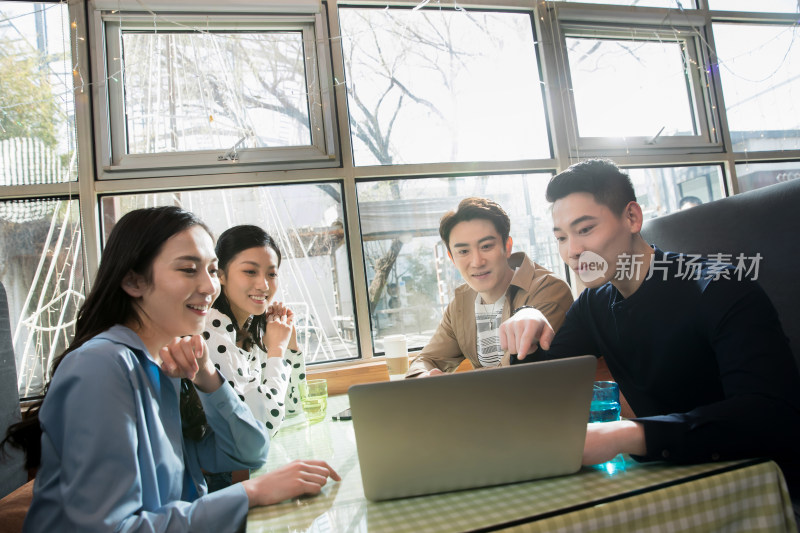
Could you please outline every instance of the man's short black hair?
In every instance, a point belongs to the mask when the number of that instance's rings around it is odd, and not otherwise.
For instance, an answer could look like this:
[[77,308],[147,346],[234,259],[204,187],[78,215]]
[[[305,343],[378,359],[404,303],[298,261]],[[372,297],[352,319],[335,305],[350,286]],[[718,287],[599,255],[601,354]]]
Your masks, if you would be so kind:
[[449,237],[452,230],[458,223],[478,219],[483,219],[491,222],[502,239],[504,246],[508,239],[510,231],[510,220],[507,214],[500,205],[490,199],[475,197],[469,197],[461,201],[455,211],[450,211],[441,218],[439,232],[450,253]]
[[703,202],[699,197],[695,196],[685,196],[680,199],[679,204],[679,209],[682,209],[688,205],[696,206],[701,204],[702,206]]
[[634,189],[629,176],[621,171],[614,162],[606,159],[590,159],[572,165],[551,179],[546,190],[546,198],[548,202],[552,203],[573,193],[582,192],[592,194],[596,202],[606,206],[616,215],[621,215],[629,202],[636,201]]

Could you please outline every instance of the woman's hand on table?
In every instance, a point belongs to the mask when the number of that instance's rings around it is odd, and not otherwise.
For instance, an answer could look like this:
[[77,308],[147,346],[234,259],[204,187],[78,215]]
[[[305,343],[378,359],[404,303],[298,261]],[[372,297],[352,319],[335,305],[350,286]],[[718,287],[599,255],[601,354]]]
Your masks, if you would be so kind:
[[627,420],[620,421],[588,424],[582,461],[583,465],[590,465],[603,463],[612,459],[619,453],[624,453],[638,455],[646,455],[646,446],[643,425]]
[[275,504],[289,499],[308,494],[318,494],[329,478],[335,481],[341,481],[340,477],[325,461],[317,460],[296,460],[282,467],[252,479],[242,482],[248,496],[250,507]]

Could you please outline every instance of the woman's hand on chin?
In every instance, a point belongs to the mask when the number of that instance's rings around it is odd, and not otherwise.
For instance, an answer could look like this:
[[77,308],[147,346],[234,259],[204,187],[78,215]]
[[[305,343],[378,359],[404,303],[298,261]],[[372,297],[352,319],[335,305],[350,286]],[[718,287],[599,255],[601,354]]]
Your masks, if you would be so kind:
[[266,310],[266,328],[262,341],[267,350],[268,357],[283,357],[292,336],[293,329],[294,313],[281,302],[275,302]]
[[223,380],[216,371],[209,357],[207,346],[201,335],[191,335],[193,336],[176,337],[169,343],[161,348],[159,352],[162,361],[161,368],[170,377],[190,379],[199,390],[209,393],[214,391],[222,384]]

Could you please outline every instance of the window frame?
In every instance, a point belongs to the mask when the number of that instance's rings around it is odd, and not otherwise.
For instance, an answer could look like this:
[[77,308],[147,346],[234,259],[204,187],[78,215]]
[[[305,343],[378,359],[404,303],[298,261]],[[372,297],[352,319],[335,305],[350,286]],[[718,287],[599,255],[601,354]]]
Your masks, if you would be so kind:
[[[709,60],[704,27],[706,23],[704,16],[665,8],[640,8],[620,6],[593,7],[568,5],[555,1],[545,1],[547,15],[540,20],[556,44],[548,49],[550,69],[563,89],[558,99],[553,102],[561,111],[569,156],[573,158],[644,155],[723,152],[716,101],[715,82],[706,72],[696,68],[690,70],[687,86],[693,118],[698,135],[661,136],[656,132],[649,136],[611,137],[579,136],[578,114],[572,89],[572,80],[566,43],[567,37],[681,43],[688,62],[707,65]],[[632,39],[634,32],[643,34]],[[680,24],[675,24],[676,17]]]
[[[327,41],[326,14],[324,10],[313,14],[274,14],[256,13],[216,14],[210,11],[182,13],[123,11],[96,8],[92,14],[94,52],[93,67],[99,82],[95,84],[94,99],[96,162],[99,179],[112,179],[150,177],[157,170],[161,176],[175,176],[298,168],[319,168],[339,165],[339,153],[334,116],[334,105],[331,91],[322,89],[332,79]],[[105,83],[118,69],[112,66],[113,59],[122,57],[122,33],[126,30],[152,30],[162,13],[167,18],[157,30],[171,32],[170,26],[180,28],[184,25],[197,25],[215,31],[229,30],[300,31],[304,44],[306,89],[308,96],[310,144],[301,146],[236,149],[232,146],[218,149],[144,154],[127,154],[127,125],[124,106],[124,82]]]
[[[559,40],[559,21],[607,24],[628,27],[636,25],[685,26],[698,33],[698,39],[705,37],[708,49],[703,49],[714,62],[712,22],[725,21],[795,23],[797,14],[710,10],[707,0],[698,0],[697,10],[603,5],[531,0],[462,0],[441,2],[441,7],[530,12],[534,22],[550,138],[553,145],[552,157],[544,159],[411,164],[353,167],[338,13],[338,6],[391,8],[395,6],[418,7],[420,0],[253,0],[235,0],[223,6],[216,0],[197,0],[190,4],[182,0],[152,0],[145,5],[137,0],[70,0],[68,7],[73,64],[73,86],[78,159],[78,182],[27,185],[0,186],[3,199],[65,197],[79,200],[83,243],[85,290],[90,290],[100,255],[100,230],[102,226],[98,198],[102,196],[165,190],[306,182],[343,182],[343,208],[354,297],[355,328],[358,335],[359,359],[315,364],[310,373],[333,369],[357,373],[363,368],[381,368],[381,358],[373,362],[369,306],[356,191],[357,180],[387,180],[485,173],[559,171],[586,157],[600,155],[613,158],[621,168],[702,165],[722,165],[728,196],[740,192],[737,167],[748,163],[792,163],[800,161],[800,150],[779,150],[754,153],[733,151],[718,71],[709,73],[710,85],[703,90],[710,95],[708,107],[719,124],[720,148],[651,148],[649,152],[614,149],[603,150],[601,154],[579,151],[567,134],[562,66],[556,59],[555,49]],[[329,162],[293,162],[170,169],[107,171],[98,164],[103,138],[99,132],[107,125],[97,112],[105,97],[102,73],[96,66],[104,61],[102,35],[93,25],[94,10],[125,9],[142,12],[150,8],[170,13],[191,13],[213,17],[218,14],[303,14],[320,12],[315,21],[325,33],[317,34],[320,65],[329,72],[327,109],[334,154]],[[43,4],[55,4],[58,0],[43,0]],[[439,9],[439,2],[425,9]],[[574,291],[580,289],[573,275]]]
[[[736,150],[738,142],[734,142],[732,135],[732,129],[729,123],[727,106],[724,95],[725,90],[718,68],[716,74],[719,80],[717,92],[719,107],[725,118],[723,133],[726,137],[726,146],[728,146],[728,153],[735,159],[734,166],[753,159],[755,155],[759,159],[772,159],[776,163],[780,159],[790,162],[797,160],[799,156],[790,154],[797,154],[800,150],[794,150],[790,148],[781,148],[775,147],[762,150],[754,149]],[[756,12],[752,13],[732,12],[712,12],[708,24],[712,35],[714,26],[722,24],[726,25],[792,27],[797,25],[797,16],[793,14],[769,13]],[[715,41],[712,61],[717,64],[720,60],[717,54]],[[738,173],[735,173],[737,182],[736,189],[738,194]],[[794,131],[792,130],[779,130],[783,131]]]
[[[543,59],[540,44],[539,27],[536,23],[536,12],[532,5],[524,0],[505,0],[499,5],[473,0],[463,0],[453,5],[426,6],[417,0],[398,0],[385,4],[375,4],[375,2],[354,0],[339,0],[336,13],[336,21],[340,24],[340,14],[343,9],[360,9],[383,10],[392,7],[406,12],[421,11],[449,11],[455,13],[463,6],[471,12],[523,16],[530,20],[532,58],[535,63],[535,70],[538,87],[532,87],[528,93],[539,91],[541,100],[546,140],[541,146],[543,153],[532,155],[521,155],[519,159],[474,159],[466,158],[447,161],[417,161],[398,163],[356,162],[356,151],[351,149],[349,164],[358,169],[365,169],[357,175],[373,175],[372,169],[382,169],[376,173],[391,172],[391,168],[426,167],[448,165],[455,166],[483,161],[493,168],[502,167],[512,161],[522,161],[530,163],[540,162],[543,167],[536,167],[552,169],[555,143],[550,126],[552,121],[543,79]],[[342,134],[347,133],[351,146],[356,144],[353,140],[355,133],[351,120],[353,116],[350,110],[354,103],[350,98],[348,84],[348,93],[345,98],[345,107],[348,111],[346,124],[341,126]],[[344,78],[350,83],[355,83],[346,72],[346,62],[343,58]],[[342,58],[346,55],[342,49]],[[344,36],[339,40],[344,41]]]

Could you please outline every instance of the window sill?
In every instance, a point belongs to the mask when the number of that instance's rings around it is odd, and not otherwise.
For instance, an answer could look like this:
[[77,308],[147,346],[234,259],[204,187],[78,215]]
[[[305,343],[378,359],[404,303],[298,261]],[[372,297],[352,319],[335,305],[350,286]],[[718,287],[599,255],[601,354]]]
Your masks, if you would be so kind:
[[[307,373],[308,379],[327,379],[329,395],[346,394],[350,386],[365,383],[389,381],[389,377],[385,362],[382,358],[349,365],[345,367],[329,368],[308,368]],[[466,358],[455,371],[459,372],[474,369]],[[417,353],[409,354],[409,359],[413,360]]]
[[385,362],[382,360],[371,360],[347,366],[329,369],[321,368],[319,369],[311,367],[307,368],[307,377],[310,379],[326,379],[328,383],[328,395],[345,394],[350,386],[357,384],[386,381],[389,381],[389,377]]

